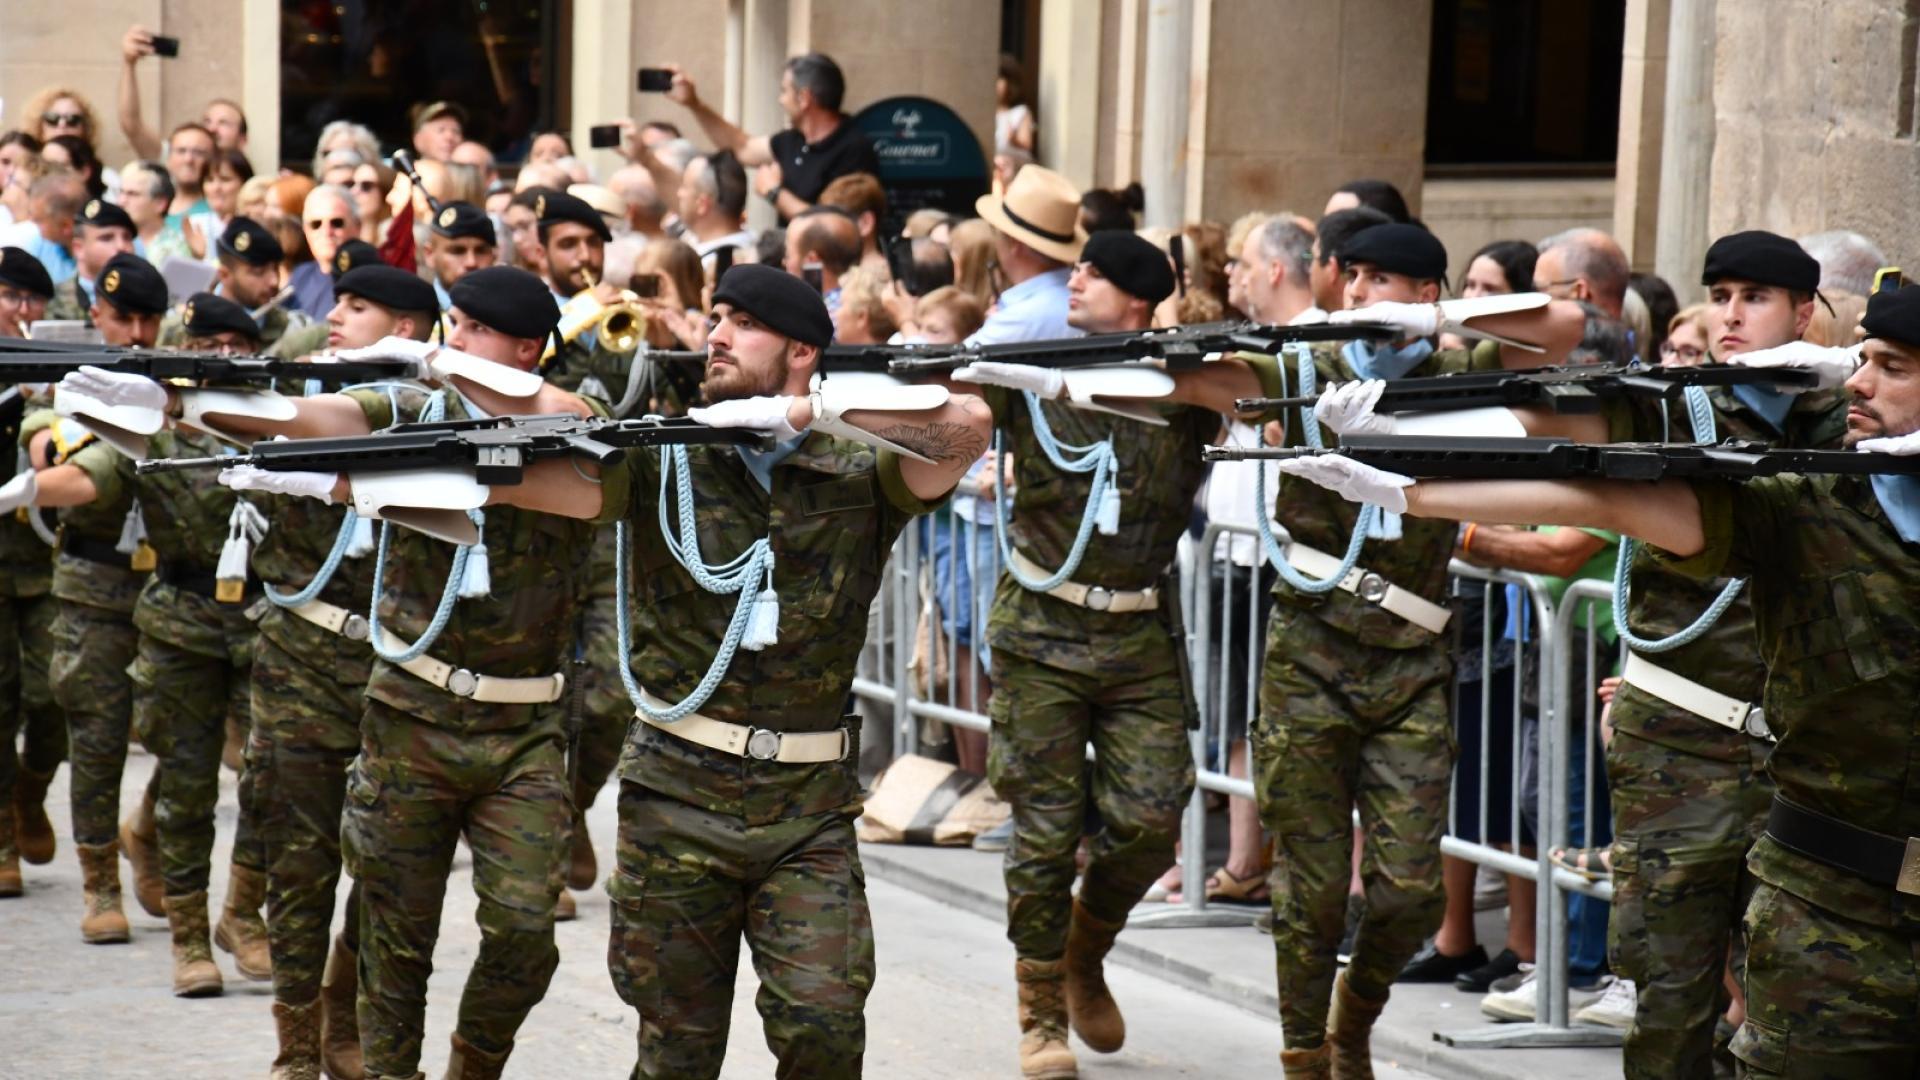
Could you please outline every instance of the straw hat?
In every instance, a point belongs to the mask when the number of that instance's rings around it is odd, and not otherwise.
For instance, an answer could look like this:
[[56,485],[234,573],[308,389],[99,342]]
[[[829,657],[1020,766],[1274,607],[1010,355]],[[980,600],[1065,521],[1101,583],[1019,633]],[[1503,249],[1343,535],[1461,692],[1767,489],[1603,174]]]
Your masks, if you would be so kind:
[[1052,258],[1068,263],[1076,262],[1087,237],[1079,226],[1080,193],[1071,182],[1056,172],[1037,165],[1026,165],[1016,174],[1003,196],[983,195],[976,200],[976,212],[1001,232]]

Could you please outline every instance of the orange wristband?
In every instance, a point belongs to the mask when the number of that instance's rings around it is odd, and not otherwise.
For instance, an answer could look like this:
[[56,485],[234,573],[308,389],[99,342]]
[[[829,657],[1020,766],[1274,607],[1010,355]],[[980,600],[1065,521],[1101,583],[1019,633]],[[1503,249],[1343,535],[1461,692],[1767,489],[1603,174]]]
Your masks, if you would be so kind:
[[1477,523],[1469,522],[1466,526],[1462,541],[1462,551],[1467,554],[1471,554],[1471,543],[1477,529]]

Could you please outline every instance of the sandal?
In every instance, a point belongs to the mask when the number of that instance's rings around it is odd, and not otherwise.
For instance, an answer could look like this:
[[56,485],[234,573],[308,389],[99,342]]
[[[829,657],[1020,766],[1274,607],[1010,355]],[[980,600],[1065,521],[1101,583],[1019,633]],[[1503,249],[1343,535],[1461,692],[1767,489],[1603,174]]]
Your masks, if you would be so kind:
[[1573,849],[1559,848],[1550,851],[1549,860],[1553,865],[1577,875],[1589,881],[1596,882],[1611,876],[1611,851],[1610,847]]
[[1247,904],[1270,904],[1271,897],[1264,872],[1244,878],[1238,877],[1222,866],[1210,875],[1206,884],[1206,899],[1208,903],[1221,902]]

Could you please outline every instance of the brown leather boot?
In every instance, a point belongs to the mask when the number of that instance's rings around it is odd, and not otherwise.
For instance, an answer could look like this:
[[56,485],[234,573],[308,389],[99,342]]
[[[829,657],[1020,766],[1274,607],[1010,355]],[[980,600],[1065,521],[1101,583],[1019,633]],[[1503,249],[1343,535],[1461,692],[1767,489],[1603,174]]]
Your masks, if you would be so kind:
[[166,896],[164,906],[172,938],[173,988],[176,996],[191,997],[217,996],[223,992],[223,978],[213,959],[209,940],[208,895],[202,890],[185,896]]
[[150,788],[132,813],[122,821],[119,832],[121,854],[129,861],[133,874],[133,887],[137,901],[147,914],[154,917],[164,917],[164,888],[157,847],[157,828],[154,803]]
[[555,922],[574,921],[577,917],[577,903],[569,891],[563,888],[557,895],[554,916]]
[[226,717],[222,753],[222,764],[237,775],[244,769],[244,752],[247,736],[247,729],[245,724],[231,714]]
[[10,808],[0,806],[0,898],[17,897],[23,894],[24,886],[20,868],[19,854],[15,842],[15,823]]
[[272,974],[270,951],[264,920],[260,913],[265,900],[266,879],[264,873],[233,863],[230,869],[229,887],[222,915],[214,932],[214,943],[233,956],[236,968],[245,977],[254,981],[270,981]]
[[1330,1047],[1324,1044],[1310,1049],[1284,1049],[1280,1054],[1284,1077],[1288,1080],[1331,1080]]
[[365,1070],[359,1039],[356,1009],[357,979],[356,954],[349,948],[343,935],[336,935],[325,967],[319,1001],[321,1008],[321,1055],[326,1075],[334,1080],[364,1080]]
[[1077,1063],[1067,1041],[1068,1020],[1064,986],[1066,978],[1063,961],[1018,960],[1016,965],[1019,1005],[1019,1022],[1022,1035],[1019,1050],[1022,1075],[1027,1080],[1071,1080],[1078,1077]]
[[302,1005],[292,1005],[275,1001],[272,1008],[278,1040],[278,1053],[271,1065],[270,1080],[321,1080],[320,1039],[320,1002],[316,1000]]
[[597,861],[583,814],[575,816],[566,885],[571,889],[582,890],[593,888],[598,883]]
[[53,774],[35,772],[23,764],[18,768],[13,789],[13,814],[16,826],[16,841],[20,855],[28,864],[41,865],[51,863],[56,851],[55,834],[44,808],[45,797]]
[[1092,1049],[1100,1053],[1114,1053],[1122,1047],[1125,1037],[1125,1021],[1104,980],[1103,961],[1125,923],[1106,923],[1093,916],[1075,898],[1064,960],[1065,972],[1065,998],[1072,1029]]
[[451,1036],[452,1050],[443,1080],[499,1080],[512,1050],[512,1044],[497,1054],[488,1054],[472,1046],[455,1033]]
[[1347,971],[1343,969],[1338,974],[1335,982],[1326,1043],[1331,1050],[1331,1074],[1334,1080],[1372,1080],[1374,1074],[1371,1067],[1370,1032],[1387,1002],[1386,996],[1376,1001],[1361,997],[1349,987]]
[[84,912],[81,924],[83,940],[91,944],[125,943],[130,940],[130,926],[123,911],[118,869],[117,844],[110,843],[105,845],[78,845],[77,850],[83,873],[83,900]]

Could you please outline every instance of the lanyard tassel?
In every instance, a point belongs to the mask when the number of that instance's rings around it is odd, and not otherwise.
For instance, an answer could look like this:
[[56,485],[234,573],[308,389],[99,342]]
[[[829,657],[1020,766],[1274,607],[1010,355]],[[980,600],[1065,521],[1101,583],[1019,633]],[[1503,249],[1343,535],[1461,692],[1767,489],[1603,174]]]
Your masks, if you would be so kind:
[[779,597],[773,586],[771,558],[769,557],[764,587],[755,597],[747,628],[741,642],[741,647],[755,652],[777,642],[779,625]]

